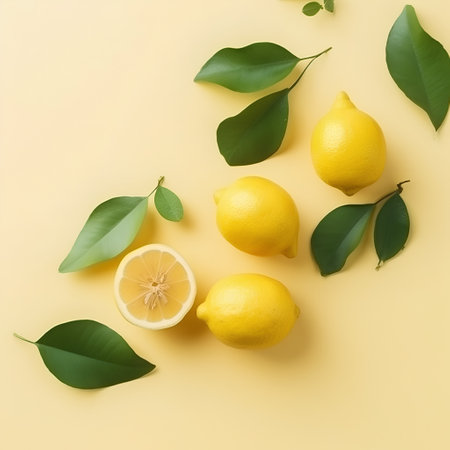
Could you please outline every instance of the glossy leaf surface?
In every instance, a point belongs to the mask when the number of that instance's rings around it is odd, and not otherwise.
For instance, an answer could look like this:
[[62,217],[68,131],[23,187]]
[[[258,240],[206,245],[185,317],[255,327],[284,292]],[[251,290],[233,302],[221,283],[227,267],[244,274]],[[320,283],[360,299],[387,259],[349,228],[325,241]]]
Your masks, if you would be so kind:
[[410,223],[408,211],[406,206],[400,194],[395,194],[386,201],[380,210],[376,218],[374,232],[374,241],[376,250],[379,260],[379,266],[385,261],[396,255],[404,246],[409,235]]
[[29,341],[17,335],[21,339],[36,345],[45,364],[52,374],[62,382],[75,388],[90,389],[105,387],[136,379],[152,371],[156,367],[151,363],[138,356],[121,336],[113,330],[98,322],[91,320],[78,320],[58,325],[51,329],[35,342]]
[[179,198],[175,193],[168,189],[160,185],[156,188],[154,200],[155,206],[160,215],[164,218],[171,221],[180,221],[183,216],[183,207],[181,202]]
[[341,270],[351,252],[353,252],[360,242],[369,222],[370,218],[376,204],[360,204],[358,205],[346,205],[336,208],[324,217],[317,226],[314,231],[311,238],[311,247],[314,258],[319,267],[321,274],[325,276]]
[[148,201],[146,197],[115,197],[102,203],[93,210],[77,238],[71,250],[59,267],[59,272],[70,272],[77,271],[99,262],[107,260],[119,254],[131,244],[138,232],[146,215]]
[[319,2],[313,1],[314,2],[309,2],[303,6],[302,10],[303,14],[307,15],[308,16],[313,16],[317,14],[323,8],[321,4]]
[[195,77],[195,81],[204,81],[214,83],[238,92],[252,92],[260,90],[270,86],[286,77],[293,69],[300,60],[299,58],[278,44],[267,42],[257,42],[241,48],[225,48],[219,51],[208,60]]
[[413,7],[407,4],[391,29],[386,43],[386,62],[390,73],[395,82],[405,95],[427,113],[436,130],[440,127],[448,111],[450,95],[450,61],[449,56],[444,47],[421,27]]
[[224,157],[227,163],[232,166],[253,164],[263,161],[277,151],[281,144],[286,131],[289,110],[288,97],[289,89],[285,89],[266,96],[254,102],[237,115],[226,119],[220,124],[217,130],[217,141],[220,152]]

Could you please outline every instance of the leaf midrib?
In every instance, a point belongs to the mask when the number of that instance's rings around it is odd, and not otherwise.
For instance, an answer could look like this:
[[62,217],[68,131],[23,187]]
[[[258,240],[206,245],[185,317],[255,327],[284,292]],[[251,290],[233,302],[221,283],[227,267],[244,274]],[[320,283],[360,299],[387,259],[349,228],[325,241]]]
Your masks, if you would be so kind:
[[[44,347],[51,350],[55,350],[59,352],[68,354],[73,355],[97,362],[117,367],[127,367],[131,368],[134,367],[138,368],[139,367],[143,367],[143,365],[128,365],[115,362],[104,359],[99,359],[91,356],[76,352],[67,350],[56,346],[45,344],[38,341],[33,343],[38,347]],[[148,364],[152,366],[152,364],[145,360],[144,361]],[[140,358],[137,354],[136,357]]]

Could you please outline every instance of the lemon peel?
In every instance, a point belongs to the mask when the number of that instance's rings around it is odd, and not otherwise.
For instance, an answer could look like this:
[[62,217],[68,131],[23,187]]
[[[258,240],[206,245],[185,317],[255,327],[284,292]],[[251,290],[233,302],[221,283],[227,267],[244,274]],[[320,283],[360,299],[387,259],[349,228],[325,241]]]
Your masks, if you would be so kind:
[[326,183],[340,190],[350,196],[379,179],[384,169],[386,158],[386,145],[383,133],[377,122],[370,116],[356,107],[346,93],[342,91],[337,96],[330,110],[318,122],[313,131],[311,141],[311,153],[313,165],[320,178]]
[[297,208],[292,198],[286,190],[272,181],[262,177],[254,176],[247,176],[237,180],[228,187],[219,189],[214,193],[214,199],[217,206],[216,220],[219,230],[226,240],[238,249],[254,255],[263,256],[282,254],[290,258],[296,257],[297,251],[299,221]]
[[270,347],[279,343],[288,335],[300,314],[300,310],[293,300],[287,288],[279,281],[264,275],[252,273],[245,273],[227,276],[215,283],[210,290],[204,302],[197,307],[197,317],[205,322],[214,335],[225,344],[237,348],[253,349]]

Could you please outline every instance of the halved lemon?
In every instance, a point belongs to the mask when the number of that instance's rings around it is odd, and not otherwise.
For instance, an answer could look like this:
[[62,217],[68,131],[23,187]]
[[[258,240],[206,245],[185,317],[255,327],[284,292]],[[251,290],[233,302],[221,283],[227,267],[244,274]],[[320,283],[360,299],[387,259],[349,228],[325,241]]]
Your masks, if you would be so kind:
[[170,327],[180,322],[191,308],[194,302],[196,294],[196,284],[193,272],[183,257],[170,247],[162,244],[150,244],[134,250],[126,255],[120,263],[116,272],[114,283],[114,289],[117,306],[124,317],[133,324],[150,329],[161,329]]

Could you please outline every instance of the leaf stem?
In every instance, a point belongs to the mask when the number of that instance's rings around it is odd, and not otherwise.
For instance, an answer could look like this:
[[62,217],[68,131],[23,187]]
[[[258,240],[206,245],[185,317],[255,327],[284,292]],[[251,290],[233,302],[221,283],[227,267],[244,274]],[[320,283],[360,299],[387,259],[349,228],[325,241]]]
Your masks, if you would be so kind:
[[301,58],[298,60],[305,60],[310,59],[310,60],[297,79],[288,89],[291,90],[295,87],[302,77],[308,68],[312,63],[313,61],[323,54],[327,52],[333,48],[331,47],[328,48],[315,55],[307,57]]
[[23,341],[33,344],[35,344],[35,342],[29,340],[14,332],[13,335],[17,338]]
[[164,180],[164,176],[160,176],[157,183],[156,187],[148,194],[147,198],[149,198],[158,188],[163,182]]
[[403,190],[403,189],[402,185],[406,183],[410,182],[410,180],[406,180],[397,184],[397,189],[381,197],[381,198],[374,202],[374,206],[375,205],[379,203],[385,199],[391,196],[396,194],[400,194]]

